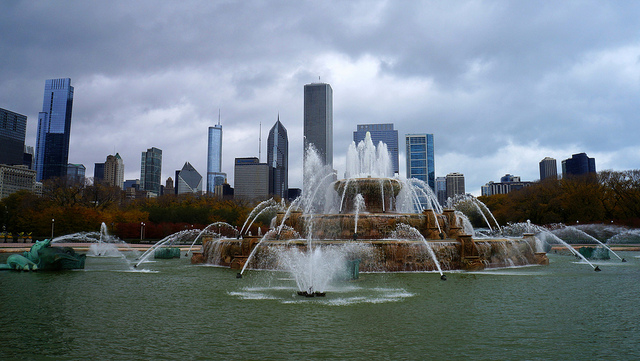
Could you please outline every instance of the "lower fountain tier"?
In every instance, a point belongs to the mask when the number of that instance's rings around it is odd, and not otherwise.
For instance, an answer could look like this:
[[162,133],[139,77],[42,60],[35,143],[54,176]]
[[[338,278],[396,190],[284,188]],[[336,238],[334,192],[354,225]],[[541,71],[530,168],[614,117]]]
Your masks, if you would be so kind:
[[[469,236],[462,235],[456,239],[428,241],[443,271],[452,270],[478,270],[490,268],[548,264],[548,259],[545,253],[535,253],[535,240],[531,235],[518,239],[488,239],[474,240]],[[360,272],[396,272],[419,271],[438,271],[424,241],[382,239],[384,240],[321,240],[313,241],[314,249],[339,251],[330,253],[346,260],[360,259]],[[246,238],[241,240],[231,239],[204,239],[203,244],[203,252],[192,257],[192,263],[204,263],[229,267],[235,269],[241,269],[256,246],[259,242],[259,238]],[[287,266],[283,260],[283,254],[288,250],[296,249],[302,252],[307,252],[307,240],[269,240],[263,242],[253,255],[248,268],[253,269],[274,269],[287,270]]]

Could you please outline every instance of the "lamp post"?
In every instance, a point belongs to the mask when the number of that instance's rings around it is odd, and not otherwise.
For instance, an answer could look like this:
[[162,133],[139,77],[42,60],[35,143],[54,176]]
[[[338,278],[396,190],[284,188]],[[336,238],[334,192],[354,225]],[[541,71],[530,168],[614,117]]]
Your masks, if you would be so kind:
[[142,243],[143,235],[143,230],[145,225],[144,222],[141,222],[140,235],[140,240]]
[[51,223],[51,240],[53,240],[54,236],[54,225],[55,219],[52,218]]

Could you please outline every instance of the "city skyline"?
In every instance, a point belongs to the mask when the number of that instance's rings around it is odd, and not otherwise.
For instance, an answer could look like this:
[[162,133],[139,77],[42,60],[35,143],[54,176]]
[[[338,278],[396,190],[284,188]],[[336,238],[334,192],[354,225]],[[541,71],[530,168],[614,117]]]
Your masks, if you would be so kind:
[[[334,91],[334,167],[340,175],[344,169],[346,151],[357,123],[393,123],[400,134],[430,132],[436,137],[437,177],[456,171],[465,174],[466,190],[478,195],[482,185],[505,174],[517,174],[527,180],[539,179],[538,161],[549,156],[560,161],[582,151],[597,159],[599,171],[637,169],[640,150],[632,136],[640,131],[634,115],[639,105],[640,50],[635,23],[640,11],[640,3],[560,3],[549,6],[508,2],[461,2],[439,6],[428,3],[395,3],[371,2],[366,8],[354,3],[312,4],[201,4],[196,14],[190,4],[158,4],[141,1],[134,10],[124,2],[105,4],[61,3],[57,4],[21,2],[0,3],[0,25],[6,35],[0,41],[6,52],[0,72],[0,107],[27,116],[26,146],[35,146],[43,80],[58,77],[72,78],[75,91],[69,163],[84,164],[91,175],[93,163],[102,161],[105,154],[119,153],[127,165],[125,179],[136,179],[138,152],[153,145],[164,150],[163,182],[188,159],[196,169],[206,170],[207,127],[215,123],[220,108],[226,120],[222,167],[232,185],[234,158],[257,155],[258,121],[278,112],[286,120],[290,142],[289,187],[302,188],[303,85],[314,82],[330,83]],[[400,174],[405,174],[405,154],[400,148]]]

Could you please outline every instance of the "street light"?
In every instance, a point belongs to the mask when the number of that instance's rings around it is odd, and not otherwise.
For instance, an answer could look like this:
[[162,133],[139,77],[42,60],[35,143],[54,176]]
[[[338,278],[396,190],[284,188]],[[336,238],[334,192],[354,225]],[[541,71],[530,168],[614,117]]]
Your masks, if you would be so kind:
[[51,223],[52,221],[51,226],[51,240],[53,240],[54,236],[54,225],[55,219],[52,218]]
[[144,222],[141,222],[140,234],[140,238],[141,242],[143,238],[143,230],[145,225]]

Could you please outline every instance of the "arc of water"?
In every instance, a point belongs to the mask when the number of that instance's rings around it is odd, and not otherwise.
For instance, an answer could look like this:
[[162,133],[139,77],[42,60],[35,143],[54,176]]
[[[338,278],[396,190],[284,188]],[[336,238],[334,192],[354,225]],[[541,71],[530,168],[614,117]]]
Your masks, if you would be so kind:
[[597,266],[595,266],[581,254],[566,242],[560,238],[550,231],[544,230],[544,234],[547,234],[563,245],[571,252],[576,256],[580,258],[593,268],[595,271],[596,267]]
[[272,229],[267,232],[260,240],[253,249],[249,255],[242,269],[241,270],[240,275],[242,275],[250,263],[250,262],[260,246],[268,237],[274,235],[276,231]]
[[257,214],[253,218],[249,224],[246,229],[248,231],[257,218],[265,212],[269,210],[270,210],[274,209],[278,207],[277,203],[276,205],[272,205],[265,207]]
[[316,197],[319,190],[320,190],[321,186],[327,179],[335,174],[336,173],[331,173],[326,175],[318,182],[318,183],[311,197],[305,200],[304,205],[304,209],[305,213],[311,213],[312,204]]
[[261,212],[262,208],[276,202],[271,198],[267,200],[260,203],[252,210],[247,218],[244,223],[240,231],[240,234],[243,234],[245,227],[247,223],[253,216],[256,212]]
[[138,267],[141,263],[146,262],[153,252],[160,247],[164,246],[166,244],[174,241],[187,234],[192,233],[196,231],[200,232],[199,230],[195,230],[189,229],[191,230],[186,230],[175,233],[166,237],[159,241],[147,250],[143,254],[140,258],[138,263],[135,264],[134,267]]
[[596,238],[581,230],[575,227],[571,226],[566,226],[566,228],[576,232],[583,235],[596,242],[612,253],[621,261],[623,261],[623,258],[621,257],[609,247],[605,244]]
[[343,192],[342,193],[340,202],[339,213],[342,213],[343,206],[344,202],[345,196],[347,192],[348,187],[351,180],[351,178],[348,178],[344,184]]
[[495,225],[498,231],[501,232],[501,228],[499,224],[492,213],[485,204],[477,199],[477,198],[470,194],[461,194],[447,200],[448,205],[452,208],[454,208],[459,204],[463,202],[470,202],[475,207],[477,211],[482,217],[490,230],[494,230],[486,215],[488,214],[491,218]]
[[380,187],[381,197],[382,211],[384,214],[385,210],[385,204],[384,187],[384,179],[380,179],[379,181]]
[[358,193],[355,197],[354,199],[355,207],[355,214],[354,221],[355,223],[354,234],[357,235],[358,229],[358,224],[359,214],[361,210],[361,208],[363,208],[365,204],[364,198],[363,198],[362,194]]
[[225,222],[215,222],[213,223],[212,223],[206,227],[199,233],[191,244],[187,252],[187,254],[189,254],[195,244],[202,235],[212,227],[217,226],[223,226],[223,225],[228,228],[232,229],[237,233],[239,231],[229,224]]
[[408,233],[413,238],[422,241],[425,245],[437,269],[441,276],[444,276],[442,271],[441,266],[433,249],[430,244],[419,231],[415,228],[411,226],[405,224],[401,224],[397,226],[397,230],[403,231]]
[[303,199],[300,197],[298,197],[291,203],[286,212],[279,227],[278,228],[277,235],[279,236],[285,223],[285,222],[289,217],[292,210],[298,207],[298,203]]

